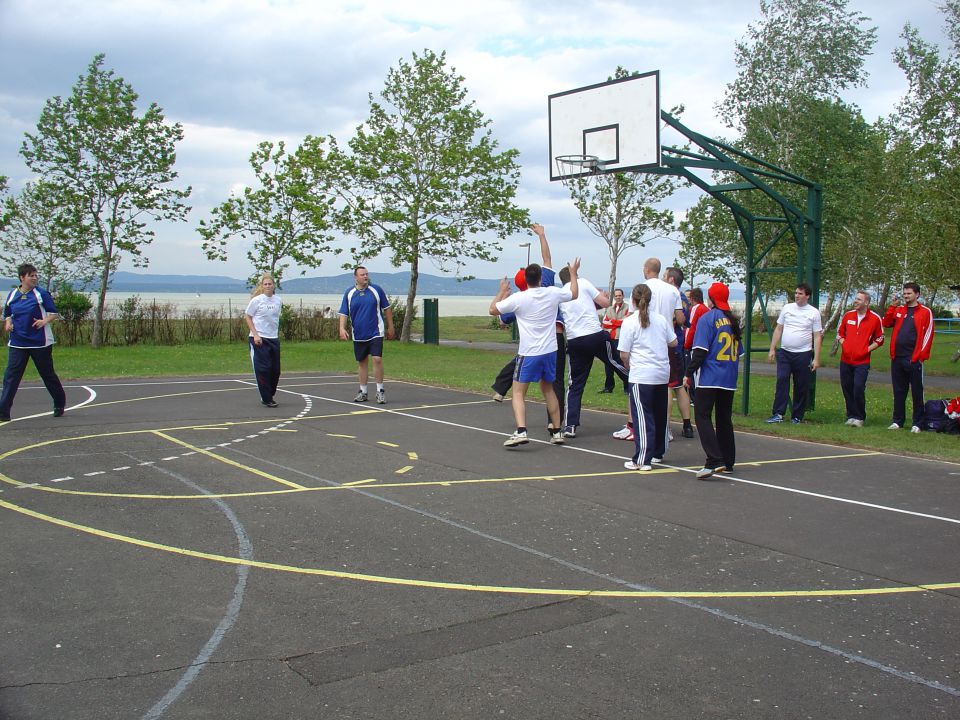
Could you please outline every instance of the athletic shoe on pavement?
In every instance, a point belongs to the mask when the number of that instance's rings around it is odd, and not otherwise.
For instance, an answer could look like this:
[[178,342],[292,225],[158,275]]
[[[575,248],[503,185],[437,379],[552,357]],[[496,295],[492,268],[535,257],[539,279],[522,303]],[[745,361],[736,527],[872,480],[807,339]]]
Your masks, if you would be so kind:
[[682,430],[682,434],[684,438],[690,439],[694,438],[694,433],[692,425],[685,425]]
[[53,411],[53,417],[58,418],[63,416],[65,411],[66,410],[62,407],[55,407]]
[[613,437],[618,439],[630,441],[634,441],[634,435],[633,428],[627,425],[626,425],[621,429],[612,433]]
[[696,478],[700,480],[705,480],[711,477],[714,473],[714,469],[706,467],[704,467],[696,472]]
[[661,457],[655,457],[651,459],[651,462],[655,464],[662,464],[663,462],[663,458]]
[[368,395],[366,392],[360,391],[352,401],[356,403],[363,402],[368,402]]
[[564,438],[576,438],[576,426],[568,426],[564,429],[562,434]]
[[376,402],[379,404],[385,404],[386,401],[385,396],[385,390],[378,390],[376,394]]
[[503,395],[499,393],[494,393],[493,398],[494,402],[502,403],[504,399],[504,395]]
[[551,433],[551,444],[564,444],[564,433],[559,432]]
[[528,437],[526,431],[521,432],[516,430],[503,444],[506,447],[512,447],[529,443],[528,442]]
[[278,403],[271,399],[272,400],[266,401],[262,401],[262,405],[263,405],[270,408],[274,408],[278,407]]
[[624,467],[629,470],[644,471],[651,471],[653,466],[649,465],[639,465],[635,463],[631,460],[629,460],[624,463]]
[[770,418],[768,418],[765,422],[769,424],[780,423],[784,422],[784,416],[778,413],[774,413]]

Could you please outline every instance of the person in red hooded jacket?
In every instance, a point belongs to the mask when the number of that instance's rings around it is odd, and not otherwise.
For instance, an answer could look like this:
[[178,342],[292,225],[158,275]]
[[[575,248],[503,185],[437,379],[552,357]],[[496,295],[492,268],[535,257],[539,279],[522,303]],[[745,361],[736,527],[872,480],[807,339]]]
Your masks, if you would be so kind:
[[933,315],[930,309],[919,302],[920,286],[916,283],[908,282],[903,285],[902,298],[895,298],[894,303],[887,310],[882,322],[884,327],[893,328],[889,344],[891,357],[891,378],[893,389],[893,411],[892,422],[888,429],[897,430],[905,426],[905,406],[908,389],[912,394],[913,410],[911,432],[919,433],[924,412],[923,379],[923,362],[930,357],[934,331]]

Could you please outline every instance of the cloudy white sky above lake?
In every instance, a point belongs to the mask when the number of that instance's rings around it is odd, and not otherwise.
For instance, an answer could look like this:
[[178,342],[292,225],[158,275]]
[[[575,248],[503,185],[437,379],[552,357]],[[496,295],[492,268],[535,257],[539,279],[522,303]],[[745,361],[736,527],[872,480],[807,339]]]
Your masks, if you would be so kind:
[[[0,0],[0,174],[7,175],[14,193],[31,177],[18,152],[25,132],[34,130],[46,98],[67,94],[96,53],[106,53],[106,65],[134,86],[143,103],[158,102],[169,120],[183,124],[185,137],[178,147],[179,179],[193,187],[189,222],[158,226],[157,239],[147,251],[151,273],[219,274],[245,278],[251,270],[238,244],[227,263],[207,261],[195,228],[231,191],[253,181],[247,158],[259,141],[283,139],[295,146],[306,134],[333,134],[344,143],[368,113],[368,93],[379,93],[388,69],[423,48],[447,52],[448,62],[463,76],[471,98],[490,120],[501,148],[519,148],[523,170],[520,200],[547,229],[557,261],[583,255],[585,275],[603,287],[609,266],[605,245],[582,225],[561,185],[548,180],[547,95],[607,80],[618,65],[639,71],[660,70],[662,108],[685,105],[684,124],[708,136],[729,135],[714,107],[735,75],[734,44],[759,17],[759,0],[644,0],[628,2],[589,0],[390,1],[225,0]],[[869,87],[849,93],[869,121],[890,113],[907,87],[891,56],[905,22],[911,22],[931,41],[942,39],[942,18],[933,0],[852,0],[850,8],[867,15],[878,28],[878,42],[868,62]],[[481,277],[495,277],[524,263],[523,235],[507,240],[499,263],[474,263],[466,271]],[[652,253],[669,263],[677,254],[674,242],[658,240],[644,249],[630,250],[621,261],[621,281],[638,279],[640,263]],[[674,196],[670,206],[680,211],[696,202],[698,194],[688,189]],[[339,274],[342,258],[330,258],[307,275]],[[375,273],[393,270],[384,258],[367,263]],[[427,262],[420,271],[437,272]]]

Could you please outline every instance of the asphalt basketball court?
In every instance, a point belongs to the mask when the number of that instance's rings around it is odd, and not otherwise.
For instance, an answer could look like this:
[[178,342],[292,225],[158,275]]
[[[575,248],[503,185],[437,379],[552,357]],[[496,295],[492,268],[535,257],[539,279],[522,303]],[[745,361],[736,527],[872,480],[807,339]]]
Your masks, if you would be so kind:
[[251,377],[108,381],[70,385],[66,417],[51,418],[45,389],[26,385],[17,396],[13,422],[0,427],[0,588],[0,718],[403,718],[712,717],[948,718],[960,716],[960,465],[739,433],[736,472],[705,482],[693,478],[703,459],[697,440],[676,439],[662,467],[648,474],[623,470],[633,444],[610,438],[621,417],[587,411],[578,438],[559,448],[546,443],[542,405],[528,404],[531,444],[507,451],[501,444],[513,429],[511,409],[482,395],[388,380],[388,405],[356,405],[354,376],[283,376],[276,411],[261,407]]

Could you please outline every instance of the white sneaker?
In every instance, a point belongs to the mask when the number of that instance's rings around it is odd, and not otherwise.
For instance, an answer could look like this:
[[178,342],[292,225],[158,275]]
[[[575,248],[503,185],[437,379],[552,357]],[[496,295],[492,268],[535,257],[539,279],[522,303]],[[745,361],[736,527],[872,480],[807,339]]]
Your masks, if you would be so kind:
[[625,425],[624,427],[619,430],[612,433],[612,437],[623,440],[633,440],[634,436],[633,429],[629,426]]
[[565,440],[563,434],[558,431],[551,434],[551,440],[550,438],[551,443],[556,445],[560,444],[564,444]]
[[910,432],[913,433],[920,433],[922,429],[918,426],[914,425],[913,427],[912,425]]
[[631,460],[629,460],[624,463],[624,467],[629,470],[644,471],[652,471],[652,465],[639,465],[635,463]]
[[503,444],[506,447],[511,447],[528,443],[528,437],[526,432],[515,431]]
[[891,423],[891,425],[889,425],[887,429],[890,430],[897,430],[902,429],[900,425],[896,423]]
[[663,462],[663,458],[661,457],[655,457],[651,459],[651,462],[655,464],[662,464]]
[[696,478],[700,480],[705,480],[709,478],[714,474],[714,470],[710,468],[704,467],[696,472]]
[[499,393],[494,393],[493,398],[494,402],[502,403],[504,399],[504,395],[503,395]]
[[846,426],[853,426],[855,423],[855,419],[853,418],[848,418],[845,423]]
[[386,400],[385,399],[385,390],[378,390],[376,394],[376,402],[379,404],[385,404]]
[[857,427],[863,427],[864,425],[864,421],[859,419],[850,419],[852,420],[848,423],[852,426]]

